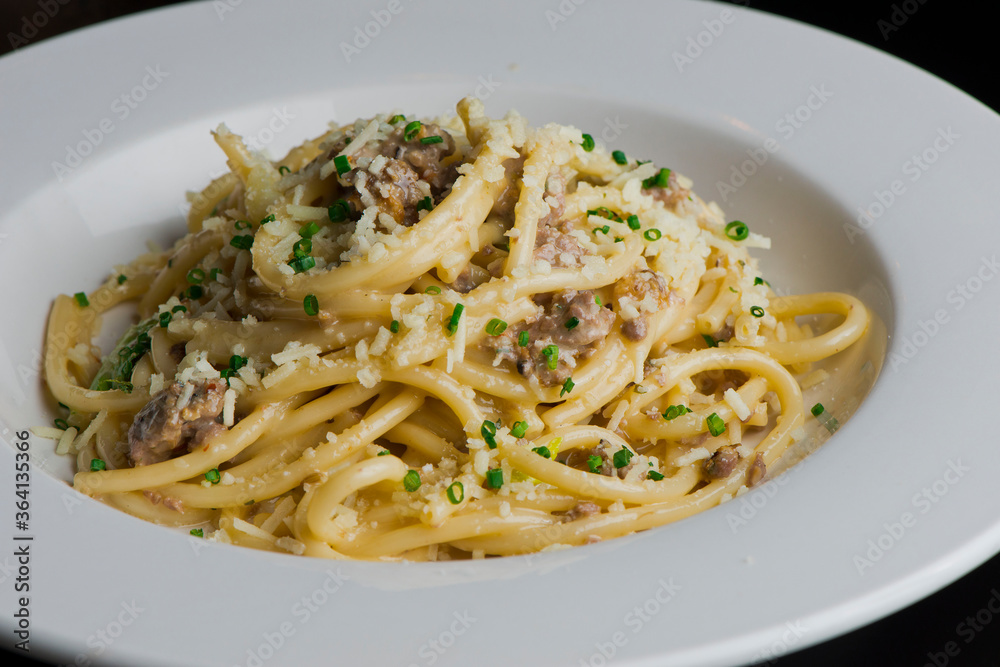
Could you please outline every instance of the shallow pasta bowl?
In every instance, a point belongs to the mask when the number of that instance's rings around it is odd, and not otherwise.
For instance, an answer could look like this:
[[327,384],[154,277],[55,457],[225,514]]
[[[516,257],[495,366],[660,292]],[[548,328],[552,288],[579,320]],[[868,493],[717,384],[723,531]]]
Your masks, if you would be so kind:
[[[995,248],[1000,240],[985,189],[1000,139],[1000,120],[983,106],[914,68],[842,39],[769,16],[710,3],[510,4],[500,8],[376,2],[335,9],[305,1],[260,7],[224,2],[187,5],[105,24],[0,59],[5,94],[0,106],[3,147],[0,270],[9,287],[0,338],[4,488],[14,489],[16,443],[28,441],[32,459],[28,529],[5,522],[6,539],[30,536],[31,647],[71,661],[79,654],[111,664],[470,664],[724,664],[806,646],[895,610],[963,574],[1000,548],[1000,524],[992,510],[1000,495],[985,472],[1000,464],[1000,453],[979,435],[982,409],[995,403],[1000,362],[969,344],[999,325]],[[584,128],[606,145],[672,165],[695,181],[695,190],[774,240],[761,265],[773,284],[789,291],[844,290],[865,299],[890,332],[884,367],[868,397],[846,384],[835,398],[852,416],[824,446],[769,484],[701,515],[637,535],[561,552],[467,563],[419,564],[325,562],[210,545],[118,513],[67,488],[70,468],[42,439],[18,435],[51,419],[38,379],[42,331],[50,298],[96,285],[111,265],[136,254],[149,238],[171,241],[181,216],[184,190],[201,188],[224,166],[207,133],[221,121],[278,155],[325,125],[399,107],[419,115],[445,113],[467,93],[482,97],[493,116],[515,107],[536,125],[555,120]],[[600,38],[614,25],[629,32],[629,49],[611,49]],[[4,615],[11,626],[20,602],[7,595]]]

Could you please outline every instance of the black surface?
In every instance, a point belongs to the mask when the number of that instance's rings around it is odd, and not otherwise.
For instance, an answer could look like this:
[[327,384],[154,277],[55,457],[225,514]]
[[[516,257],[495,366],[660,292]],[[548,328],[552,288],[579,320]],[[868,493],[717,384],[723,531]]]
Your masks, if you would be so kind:
[[[795,641],[775,652],[785,654],[776,660],[783,667],[823,667],[827,665],[879,665],[1000,667],[1000,555],[948,587],[893,615],[851,633],[795,653],[787,653],[796,648]],[[942,0],[868,1],[860,10],[855,4],[761,1],[731,3],[782,15],[831,30],[902,58],[951,83],[1000,112],[1000,88],[995,70],[998,58],[993,48],[996,41],[995,21],[986,16],[986,3],[946,3]],[[142,9],[171,3],[152,0],[131,0],[71,1],[50,19],[26,42],[33,43],[65,31]],[[24,34],[24,18],[36,16],[40,6],[37,0],[5,0],[0,8],[3,37],[0,54],[12,49],[10,33]],[[11,646],[5,638],[3,648]]]

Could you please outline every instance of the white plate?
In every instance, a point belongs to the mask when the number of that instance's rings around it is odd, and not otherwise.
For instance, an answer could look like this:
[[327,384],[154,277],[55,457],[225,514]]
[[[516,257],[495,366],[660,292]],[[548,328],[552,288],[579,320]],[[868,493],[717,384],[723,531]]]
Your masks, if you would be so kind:
[[[494,115],[516,106],[535,124],[552,121],[575,123],[615,147],[668,164],[694,178],[697,192],[710,199],[772,137],[780,147],[722,206],[775,240],[762,265],[778,284],[795,290],[842,289],[863,295],[892,332],[886,365],[869,399],[825,447],[772,484],[717,509],[648,533],[557,553],[462,564],[339,564],[211,545],[126,516],[67,489],[68,463],[51,456],[51,444],[32,437],[31,518],[30,583],[31,647],[68,661],[84,655],[109,664],[182,665],[491,665],[602,665],[613,653],[617,665],[723,664],[800,649],[889,613],[959,577],[1000,549],[1000,491],[993,473],[1000,464],[989,421],[999,395],[1000,356],[981,353],[1000,325],[996,282],[995,160],[1000,144],[999,118],[974,100],[911,66],[844,39],[767,15],[713,3],[443,2],[431,8],[405,0],[359,2],[334,8],[319,0],[254,5],[224,0],[162,10],[98,26],[1,58],[0,278],[6,289],[0,335],[0,414],[4,439],[49,419],[37,377],[44,318],[53,294],[93,288],[112,264],[135,256],[148,236],[168,241],[177,231],[183,190],[201,188],[224,164],[207,131],[221,121],[280,152],[323,128],[324,123],[397,107],[418,115],[445,112],[464,94],[481,94]],[[4,559],[3,633],[10,632],[17,606],[10,554]],[[14,489],[13,449],[0,447],[0,489]],[[3,553],[13,553],[14,499],[7,490]],[[873,216],[864,229],[857,223],[859,206]],[[72,170],[58,181],[56,161]]]

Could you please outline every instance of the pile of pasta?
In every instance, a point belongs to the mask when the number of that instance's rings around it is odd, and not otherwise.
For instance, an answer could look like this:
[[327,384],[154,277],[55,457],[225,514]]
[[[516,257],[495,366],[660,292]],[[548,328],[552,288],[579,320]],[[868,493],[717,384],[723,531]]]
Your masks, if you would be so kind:
[[[48,388],[63,412],[50,432],[59,452],[76,456],[75,489],[138,517],[218,542],[326,558],[440,560],[530,553],[599,541],[666,524],[721,503],[767,479],[774,464],[803,432],[802,378],[823,379],[810,365],[855,344],[870,324],[866,306],[839,292],[777,297],[747,250],[770,242],[691,193],[691,182],[676,171],[605,149],[577,128],[553,124],[532,128],[516,112],[491,120],[477,99],[461,100],[457,115],[427,121],[389,113],[335,127],[275,160],[252,151],[223,125],[213,132],[231,170],[190,198],[187,232],[171,249],[151,251],[120,267],[96,291],[56,297],[48,324],[44,366]],[[106,355],[95,345],[104,312],[131,307],[136,322]],[[814,331],[797,316],[839,315],[825,331]]]

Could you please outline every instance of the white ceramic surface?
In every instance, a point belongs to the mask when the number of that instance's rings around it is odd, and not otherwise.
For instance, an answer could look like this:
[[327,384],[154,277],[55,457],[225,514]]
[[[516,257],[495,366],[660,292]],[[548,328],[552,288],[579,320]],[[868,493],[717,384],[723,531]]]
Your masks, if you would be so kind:
[[[981,351],[1000,326],[993,191],[1000,119],[977,101],[909,65],[837,36],[749,10],[702,2],[423,3],[379,0],[334,7],[320,0],[259,4],[224,0],[181,6],[104,24],[0,57],[0,280],[5,287],[0,328],[0,429],[4,438],[50,419],[37,376],[47,306],[55,293],[92,289],[113,264],[133,257],[150,237],[166,242],[177,236],[185,189],[200,189],[224,164],[207,131],[222,121],[279,153],[336,120],[397,108],[419,114],[446,113],[463,94],[479,94],[494,115],[515,106],[534,123],[572,122],[613,147],[669,165],[694,178],[697,191],[775,240],[761,261],[772,283],[796,292],[838,288],[863,296],[889,328],[888,360],[869,398],[828,444],[778,480],[731,503],[670,526],[606,543],[530,557],[438,564],[331,563],[214,545],[127,517],[68,489],[69,463],[53,456],[51,443],[31,437],[30,530],[14,529],[14,448],[0,446],[0,486],[8,512],[0,523],[3,632],[9,637],[15,608],[13,534],[31,535],[31,638],[33,654],[125,665],[602,665],[729,664],[801,648],[884,616],[962,575],[1000,549],[1000,488],[993,482],[1000,457],[987,421],[999,396],[1000,358]],[[849,406],[851,395],[830,397]]]

